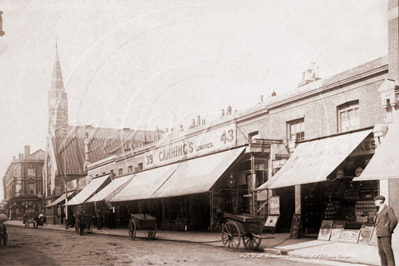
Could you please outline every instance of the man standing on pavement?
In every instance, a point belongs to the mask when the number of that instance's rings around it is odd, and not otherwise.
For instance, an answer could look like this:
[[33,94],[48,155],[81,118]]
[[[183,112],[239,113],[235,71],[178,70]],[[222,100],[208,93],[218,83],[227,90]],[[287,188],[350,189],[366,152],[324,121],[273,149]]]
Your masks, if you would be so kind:
[[392,234],[398,222],[397,218],[392,208],[386,205],[384,196],[378,196],[374,199],[376,207],[379,207],[378,211],[377,218],[375,225],[378,244],[378,250],[381,261],[381,266],[395,266],[394,254],[393,253],[391,239],[392,241]]

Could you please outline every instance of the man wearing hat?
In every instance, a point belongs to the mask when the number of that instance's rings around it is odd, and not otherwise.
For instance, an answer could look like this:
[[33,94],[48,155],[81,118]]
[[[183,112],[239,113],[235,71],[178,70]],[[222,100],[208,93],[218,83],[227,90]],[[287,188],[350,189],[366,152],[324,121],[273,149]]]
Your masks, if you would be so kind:
[[385,204],[385,196],[378,196],[374,198],[375,204],[378,208],[378,212],[376,221],[375,225],[377,238],[378,242],[378,250],[380,257],[382,266],[388,266],[395,265],[394,255],[393,253],[391,240],[392,238],[392,234],[398,222],[397,218],[394,213],[393,209]]

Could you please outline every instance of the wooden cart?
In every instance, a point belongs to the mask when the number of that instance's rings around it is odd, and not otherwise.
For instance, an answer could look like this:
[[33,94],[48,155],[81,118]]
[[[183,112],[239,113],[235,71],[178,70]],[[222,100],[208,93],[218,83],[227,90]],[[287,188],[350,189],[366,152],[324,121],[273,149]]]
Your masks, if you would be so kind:
[[223,244],[226,248],[231,248],[236,249],[240,247],[241,237],[246,248],[254,250],[258,248],[261,242],[261,236],[263,225],[263,218],[255,216],[245,215],[237,215],[226,213],[225,212],[224,216],[227,220],[222,229],[221,235]]
[[134,240],[136,236],[136,231],[139,229],[143,230],[147,230],[147,234],[149,239],[151,239],[151,240],[155,238],[157,226],[156,221],[156,217],[152,216],[148,214],[131,214],[131,218],[128,224],[128,232],[130,237]]

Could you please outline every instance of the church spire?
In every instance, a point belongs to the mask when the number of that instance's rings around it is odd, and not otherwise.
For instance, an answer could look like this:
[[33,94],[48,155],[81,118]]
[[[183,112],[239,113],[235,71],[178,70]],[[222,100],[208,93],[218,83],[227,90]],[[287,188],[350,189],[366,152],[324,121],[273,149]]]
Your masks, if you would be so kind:
[[57,90],[61,92],[64,92],[64,86],[61,69],[58,53],[57,37],[56,39],[56,58],[53,70],[53,75],[52,79],[51,90]]
[[57,39],[56,40],[56,46],[55,44],[56,52],[56,56],[54,65],[50,91],[48,93],[49,122],[49,130],[51,133],[51,129],[56,130],[63,125],[68,123],[68,104],[67,93],[65,92],[61,69],[60,62],[58,54],[58,50]]

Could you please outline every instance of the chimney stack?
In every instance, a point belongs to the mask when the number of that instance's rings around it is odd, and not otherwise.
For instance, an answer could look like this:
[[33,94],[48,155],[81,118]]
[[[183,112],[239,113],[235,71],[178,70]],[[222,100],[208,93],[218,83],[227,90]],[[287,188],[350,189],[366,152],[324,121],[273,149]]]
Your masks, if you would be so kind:
[[30,155],[30,146],[29,145],[25,145],[24,147],[25,155],[25,159],[28,159]]
[[223,109],[221,109],[221,117],[220,115],[221,118],[225,116],[225,110]]
[[232,107],[230,106],[228,106],[227,110],[227,114],[225,115],[231,115],[232,113]]
[[183,125],[180,125],[180,131],[184,131]]
[[202,123],[203,125],[206,124],[206,120],[204,119],[202,119]]
[[195,119],[192,119],[191,128],[195,127]]
[[197,125],[200,126],[201,124],[201,119],[199,114],[197,117]]
[[260,104],[263,103],[263,95],[260,95],[259,98],[259,102]]

